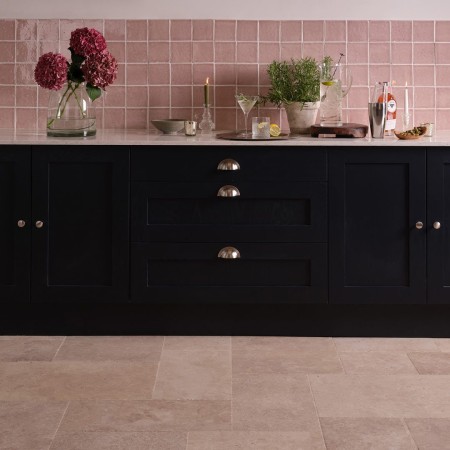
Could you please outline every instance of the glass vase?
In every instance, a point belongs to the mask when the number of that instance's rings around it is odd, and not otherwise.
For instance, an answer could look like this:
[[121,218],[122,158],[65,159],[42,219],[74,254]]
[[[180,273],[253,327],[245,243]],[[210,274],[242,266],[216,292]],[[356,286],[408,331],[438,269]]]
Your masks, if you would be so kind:
[[47,136],[60,137],[81,137],[94,136],[96,133],[96,120],[95,107],[86,90],[85,83],[77,83],[69,80],[59,91],[51,91],[49,101],[47,121]]

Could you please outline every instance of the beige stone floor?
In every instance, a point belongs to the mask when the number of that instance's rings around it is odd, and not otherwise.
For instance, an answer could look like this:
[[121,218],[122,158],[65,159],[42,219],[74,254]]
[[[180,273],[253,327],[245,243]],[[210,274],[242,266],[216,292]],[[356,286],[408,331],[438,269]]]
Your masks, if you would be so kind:
[[315,449],[377,450],[400,449],[441,450],[450,449],[450,339],[426,339],[243,337],[22,337],[0,336],[0,448],[24,450],[88,450],[92,449],[125,450],[237,450],[260,449],[268,450]]

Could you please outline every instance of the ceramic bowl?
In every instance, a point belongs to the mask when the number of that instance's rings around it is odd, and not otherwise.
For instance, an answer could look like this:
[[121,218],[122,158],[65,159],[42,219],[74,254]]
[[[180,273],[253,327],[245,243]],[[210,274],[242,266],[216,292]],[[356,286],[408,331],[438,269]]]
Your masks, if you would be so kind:
[[160,120],[152,120],[151,122],[154,127],[165,134],[173,135],[184,129],[184,124],[185,120],[179,119],[162,119]]

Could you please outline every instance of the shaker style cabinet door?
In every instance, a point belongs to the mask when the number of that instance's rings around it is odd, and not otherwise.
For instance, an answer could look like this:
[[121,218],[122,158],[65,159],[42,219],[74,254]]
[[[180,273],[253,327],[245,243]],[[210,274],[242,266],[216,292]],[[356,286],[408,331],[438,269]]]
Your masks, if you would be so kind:
[[32,302],[50,301],[60,303],[69,302],[122,302],[128,300],[129,280],[129,149],[125,147],[101,147],[93,145],[80,146],[36,147],[32,149],[33,171],[32,184],[33,202],[32,279]]
[[426,153],[425,149],[395,148],[381,148],[334,150],[329,152],[330,183],[329,188],[330,221],[329,228],[330,268],[330,303],[377,304],[426,303],[426,297]]
[[31,226],[30,220],[31,204],[31,195],[30,182],[31,178],[30,167],[30,148],[18,146],[0,146],[0,303],[30,302],[30,248]]

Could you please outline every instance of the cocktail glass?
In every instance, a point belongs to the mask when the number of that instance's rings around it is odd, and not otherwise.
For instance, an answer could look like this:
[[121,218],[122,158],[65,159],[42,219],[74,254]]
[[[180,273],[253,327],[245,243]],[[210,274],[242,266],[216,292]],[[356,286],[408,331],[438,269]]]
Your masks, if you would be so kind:
[[247,130],[247,123],[248,115],[260,97],[256,96],[252,96],[241,94],[237,94],[235,97],[244,114],[245,128],[245,132],[238,135],[244,137],[251,137],[251,135]]

